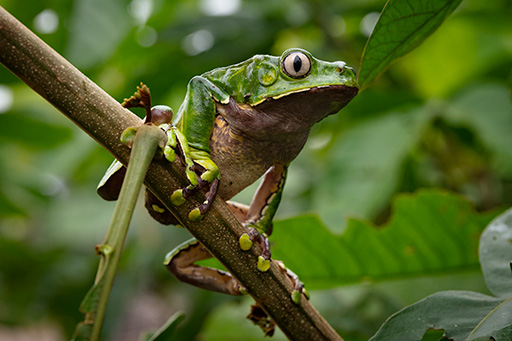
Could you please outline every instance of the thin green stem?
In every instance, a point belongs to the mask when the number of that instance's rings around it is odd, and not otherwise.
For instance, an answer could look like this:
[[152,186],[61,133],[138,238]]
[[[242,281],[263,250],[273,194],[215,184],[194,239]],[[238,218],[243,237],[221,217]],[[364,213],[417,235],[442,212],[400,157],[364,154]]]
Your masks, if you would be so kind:
[[149,165],[153,158],[158,147],[164,143],[166,138],[162,130],[155,126],[149,125],[143,125],[138,128],[126,174],[107,234],[103,244],[96,247],[102,256],[94,286],[99,285],[101,289],[99,296],[98,304],[95,311],[91,312],[93,321],[93,327],[90,340],[98,340],[99,338],[108,300],[115,276],[117,268],[135,205]]

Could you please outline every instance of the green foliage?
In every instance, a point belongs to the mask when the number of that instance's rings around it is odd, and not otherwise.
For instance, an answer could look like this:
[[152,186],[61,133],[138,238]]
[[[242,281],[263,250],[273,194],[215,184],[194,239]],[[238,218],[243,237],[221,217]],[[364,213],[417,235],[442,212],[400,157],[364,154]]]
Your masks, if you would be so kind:
[[[302,276],[318,309],[346,340],[368,340],[391,313],[420,299],[440,305],[477,303],[467,308],[468,328],[506,299],[507,292],[498,274],[506,278],[504,262],[492,267],[481,253],[486,285],[494,296],[489,296],[477,267],[476,242],[483,226],[496,209],[512,206],[511,104],[512,50],[510,44],[512,7],[509,0],[484,1],[466,0],[449,16],[461,1],[416,1],[404,12],[402,1],[390,1],[382,18],[365,50],[359,79],[365,88],[376,76],[381,75],[338,115],[327,118],[314,128],[305,149],[291,167],[278,217],[301,216],[275,223],[272,254]],[[178,108],[190,78],[215,67],[229,65],[259,53],[281,54],[286,47],[304,47],[323,60],[343,60],[356,68],[366,45],[369,14],[381,11],[385,1],[235,1],[235,11],[216,16],[214,12],[230,7],[208,8],[209,1],[102,1],[4,0],[2,5],[119,101],[130,95],[141,80],[150,86],[154,102]],[[0,83],[13,93],[12,107],[0,115],[0,324],[21,335],[43,325],[66,340],[81,317],[77,309],[93,278],[97,263],[93,247],[103,239],[114,206],[97,197],[94,190],[112,157],[4,69],[0,67]],[[239,339],[248,333],[255,339],[263,339],[260,331],[244,320],[249,303],[181,285],[161,265],[165,253],[190,236],[181,229],[161,228],[139,207],[134,219],[105,322],[105,339],[138,339],[141,330],[156,329],[178,309],[186,311],[187,319],[173,325],[176,339]],[[34,19],[46,9],[52,9],[60,21],[55,32],[45,33]],[[416,339],[440,339],[449,326],[418,326]],[[255,188],[242,193],[236,200],[248,203]],[[418,15],[416,6],[429,6],[427,15]],[[394,316],[402,317],[419,306],[413,305]],[[414,14],[398,21],[397,13]],[[437,290],[453,290],[449,293],[430,295]],[[403,55],[422,40],[422,44],[407,55]],[[423,276],[429,284],[417,285]],[[504,259],[504,255],[492,255],[493,259]],[[399,56],[387,72],[382,72]],[[498,308],[510,310],[507,303]]]
[[502,341],[509,340],[512,333],[512,303],[511,268],[512,250],[511,246],[512,234],[512,210],[508,210],[489,224],[482,236],[480,244],[480,256],[482,268],[487,285],[495,297],[467,291],[449,291],[436,293],[402,310],[389,318],[372,340],[393,340],[402,339],[406,340],[419,339],[428,328],[444,329],[446,337],[455,340],[491,340]]
[[275,223],[273,256],[284,261],[286,265],[296,272],[309,289],[323,289],[361,281],[378,281],[421,275],[464,272],[478,267],[478,237],[485,226],[495,215],[495,213],[476,213],[467,201],[456,195],[434,191],[422,191],[414,195],[402,195],[394,201],[390,221],[385,225],[377,228],[368,222],[354,219],[350,220],[347,229],[338,237],[328,230],[316,216],[301,216],[281,221]]
[[366,88],[368,84],[381,74],[393,61],[415,48],[436,30],[446,18],[458,7],[462,0],[438,0],[413,2],[405,0],[389,0],[381,13],[378,21],[368,41],[362,56],[359,77],[361,88]]

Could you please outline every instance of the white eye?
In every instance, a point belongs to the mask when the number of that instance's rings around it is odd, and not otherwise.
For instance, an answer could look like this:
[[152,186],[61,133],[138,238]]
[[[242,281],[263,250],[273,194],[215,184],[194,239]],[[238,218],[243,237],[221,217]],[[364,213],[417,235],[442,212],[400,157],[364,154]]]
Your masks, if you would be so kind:
[[292,78],[301,78],[307,76],[311,68],[311,62],[308,56],[302,52],[298,51],[290,53],[284,57],[281,63],[281,68],[285,74]]

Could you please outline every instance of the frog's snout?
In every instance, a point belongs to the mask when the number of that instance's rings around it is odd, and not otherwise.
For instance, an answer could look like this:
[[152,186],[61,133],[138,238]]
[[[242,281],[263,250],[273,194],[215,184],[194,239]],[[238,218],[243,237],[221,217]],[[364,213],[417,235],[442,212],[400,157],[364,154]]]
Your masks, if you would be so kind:
[[339,72],[341,76],[349,77],[350,78],[354,78],[355,80],[355,74],[352,68],[350,67],[345,66],[344,68],[338,69],[338,73]]
[[355,73],[353,69],[342,62],[337,62],[336,65],[336,70],[341,78],[344,80],[347,86],[357,87],[358,89],[358,86]]

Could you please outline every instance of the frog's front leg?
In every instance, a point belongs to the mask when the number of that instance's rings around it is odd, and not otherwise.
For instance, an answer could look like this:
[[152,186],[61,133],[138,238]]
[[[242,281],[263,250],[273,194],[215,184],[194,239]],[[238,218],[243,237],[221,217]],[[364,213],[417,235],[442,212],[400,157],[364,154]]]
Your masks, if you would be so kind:
[[196,76],[189,82],[185,99],[177,114],[176,120],[178,129],[182,132],[184,137],[187,141],[191,160],[196,164],[200,174],[200,178],[198,182],[198,187],[193,185],[177,191],[173,194],[173,202],[177,204],[183,203],[185,199],[199,189],[206,186],[211,186],[206,199],[200,206],[190,212],[189,219],[196,221],[201,219],[209,208],[217,192],[220,178],[220,171],[216,164],[212,161],[210,153],[210,141],[214,127],[216,111],[216,103],[220,103],[224,104],[229,103],[229,95],[204,77]]
[[241,295],[246,292],[242,285],[230,274],[224,271],[212,268],[195,265],[196,260],[197,261],[213,257],[205,247],[195,239],[191,239],[177,247],[166,256],[164,263],[169,271],[178,279],[183,282],[205,289],[222,293],[234,295]]

